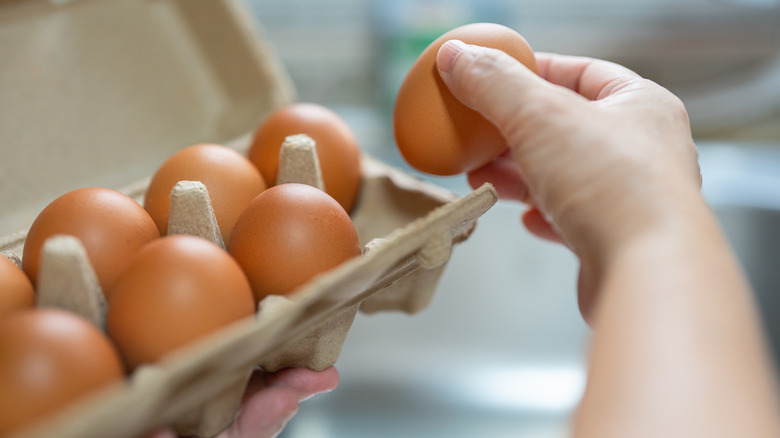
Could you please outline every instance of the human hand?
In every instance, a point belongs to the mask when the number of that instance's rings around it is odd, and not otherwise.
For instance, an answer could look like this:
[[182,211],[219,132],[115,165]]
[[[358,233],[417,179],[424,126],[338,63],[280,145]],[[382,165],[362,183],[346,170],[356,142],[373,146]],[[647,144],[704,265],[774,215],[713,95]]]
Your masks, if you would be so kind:
[[458,99],[494,123],[507,140],[508,152],[469,175],[469,181],[474,187],[490,180],[502,197],[527,203],[530,209],[523,215],[524,226],[535,235],[567,244],[581,259],[579,302],[583,315],[587,319],[602,266],[619,247],[647,230],[673,223],[675,207],[684,204],[693,192],[698,196],[700,181],[696,149],[691,136],[688,117],[682,102],[665,89],[616,64],[594,59],[537,53],[538,76],[501,51],[450,41],[439,49],[437,64],[441,77]]
[[780,436],[780,398],[749,285],[713,214],[700,192],[700,175],[687,115],[681,102],[668,91],[622,67],[604,61],[538,53],[538,77],[502,52],[450,42],[440,48],[437,61],[441,76],[458,99],[493,122],[507,139],[508,153],[468,176],[474,186],[490,180],[502,196],[530,204],[522,220],[532,234],[566,243],[580,258],[579,304],[582,314],[596,333],[589,352],[588,380],[582,401],[571,423],[574,437],[664,436],[669,437]]
[[[316,372],[303,368],[286,369],[273,373],[268,373],[258,370],[253,373],[243,397],[241,410],[233,424],[226,430],[219,434],[216,438],[266,438],[278,435],[290,419],[297,413],[300,402],[320,393],[331,391],[337,386],[339,379],[338,371],[332,366],[323,371]],[[144,438],[176,438],[176,433],[167,429],[150,433]]]

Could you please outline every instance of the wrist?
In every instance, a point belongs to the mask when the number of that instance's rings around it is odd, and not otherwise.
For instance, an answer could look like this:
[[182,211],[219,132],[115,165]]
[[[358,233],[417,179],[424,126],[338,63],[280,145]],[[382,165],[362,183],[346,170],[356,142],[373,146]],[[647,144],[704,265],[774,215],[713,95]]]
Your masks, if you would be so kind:
[[596,202],[590,203],[594,220],[580,222],[575,215],[569,215],[573,222],[578,222],[579,231],[571,241],[573,249],[580,257],[592,258],[602,264],[621,252],[622,248],[632,244],[637,240],[650,238],[681,239],[698,230],[705,224],[715,223],[713,213],[701,194],[699,185],[690,179],[676,178],[669,177],[663,180],[657,179],[655,184],[642,186],[624,187],[613,197],[602,197]]
[[605,199],[599,204],[592,205],[594,211],[601,212],[597,220],[590,223],[580,222],[575,226],[566,227],[571,232],[563,237],[590,272],[590,276],[594,282],[602,277],[602,273],[615,263],[628,249],[643,245],[647,242],[664,242],[670,245],[692,245],[703,240],[721,241],[725,242],[713,213],[701,194],[698,185],[690,181],[682,182],[671,178],[654,186],[641,189],[630,188],[635,195],[622,201]]
[[[624,214],[625,220],[618,224],[606,221],[601,229],[593,232],[584,239],[577,240],[579,247],[572,247],[582,263],[579,288],[579,303],[581,311],[588,323],[592,322],[606,282],[616,273],[625,273],[630,265],[632,275],[651,278],[682,267],[709,272],[715,271],[725,274],[724,269],[739,277],[740,273],[729,246],[714,215],[696,187],[679,191],[660,200],[644,200],[641,206],[634,206],[629,213]],[[703,266],[714,260],[719,260],[717,268]]]

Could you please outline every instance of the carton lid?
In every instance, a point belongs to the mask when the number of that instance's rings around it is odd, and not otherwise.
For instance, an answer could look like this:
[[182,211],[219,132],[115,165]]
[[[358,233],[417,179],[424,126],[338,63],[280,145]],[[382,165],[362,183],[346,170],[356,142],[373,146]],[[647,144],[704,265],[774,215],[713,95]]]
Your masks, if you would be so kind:
[[3,67],[0,71],[0,187],[0,235],[28,226],[40,210],[57,196],[78,187],[99,186],[117,189],[149,175],[174,151],[195,143],[210,142],[228,144],[250,134],[267,112],[293,100],[292,84],[268,46],[260,38],[255,23],[238,0],[117,0],[109,2],[94,0],[59,1],[33,0],[0,2],[0,51],[3,55]]

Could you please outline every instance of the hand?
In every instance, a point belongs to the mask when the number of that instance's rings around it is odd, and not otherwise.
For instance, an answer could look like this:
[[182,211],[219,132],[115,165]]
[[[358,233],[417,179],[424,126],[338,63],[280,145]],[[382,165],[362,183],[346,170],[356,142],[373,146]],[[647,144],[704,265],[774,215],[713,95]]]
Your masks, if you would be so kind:
[[580,311],[596,333],[590,346],[588,380],[583,399],[571,423],[576,437],[683,437],[780,436],[780,397],[748,283],[712,212],[700,193],[700,175],[686,112],[681,102],[665,89],[620,66],[604,61],[538,53],[539,76],[501,52],[450,41],[439,49],[437,63],[442,78],[458,99],[493,122],[507,139],[508,153],[470,175],[471,184],[492,181],[502,197],[530,204],[522,220],[533,234],[566,243],[581,259],[579,295]]
[[540,237],[566,243],[581,259],[579,303],[584,317],[588,319],[595,289],[600,279],[600,268],[616,249],[645,230],[669,223],[675,195],[700,191],[700,179],[696,149],[690,132],[688,116],[680,100],[660,86],[619,65],[594,59],[537,53],[538,76],[501,51],[450,41],[442,46],[438,54],[437,63],[442,78],[457,98],[495,124],[507,140],[508,151],[493,162],[471,173],[468,180],[475,187],[486,181],[493,182],[501,197],[528,203],[530,208],[522,217],[527,230]]
[[[301,368],[286,369],[273,373],[266,373],[258,370],[254,372],[247,386],[243,399],[241,410],[233,426],[219,434],[217,438],[267,438],[276,436],[281,432],[288,421],[297,413],[300,402],[320,393],[331,391],[337,386],[339,378],[338,372],[333,366],[321,372],[316,372]],[[146,438],[177,438],[173,431],[165,429],[157,431],[146,436]]]

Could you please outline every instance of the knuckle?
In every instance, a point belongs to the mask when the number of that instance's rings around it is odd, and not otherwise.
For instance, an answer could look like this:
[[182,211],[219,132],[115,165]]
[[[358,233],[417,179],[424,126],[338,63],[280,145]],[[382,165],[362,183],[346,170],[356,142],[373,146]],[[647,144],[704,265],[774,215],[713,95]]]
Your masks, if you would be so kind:
[[517,96],[513,99],[511,109],[503,113],[503,119],[496,122],[503,127],[503,133],[508,142],[522,144],[528,137],[540,135],[545,132],[570,132],[571,124],[580,120],[576,113],[578,107],[577,103],[556,94],[533,89],[521,98]]
[[677,120],[687,126],[691,125],[690,124],[690,120],[689,115],[685,106],[682,100],[675,96],[673,96],[673,105],[672,103],[673,113]]
[[459,83],[459,88],[470,93],[481,93],[493,83],[492,80],[502,73],[499,65],[501,62],[500,58],[503,53],[495,50],[482,50],[477,54],[471,54],[466,58],[466,62],[461,66],[461,74],[455,76]]

